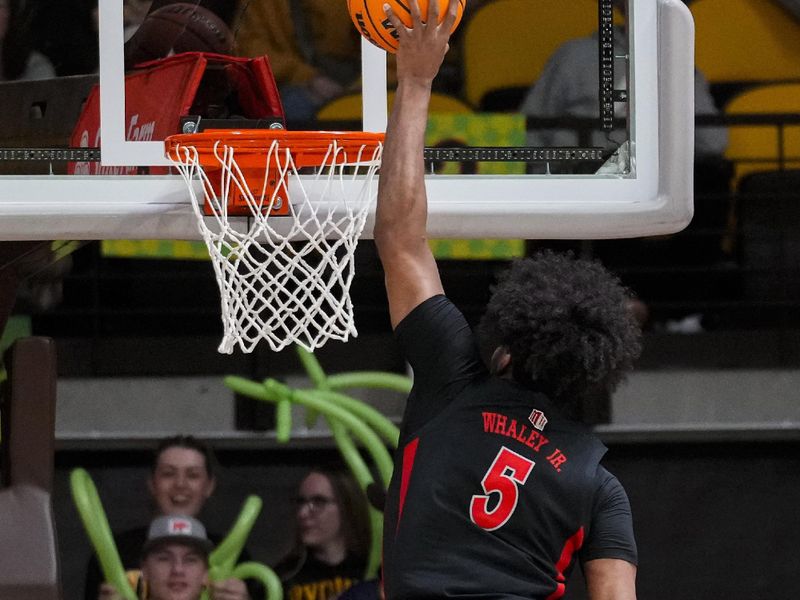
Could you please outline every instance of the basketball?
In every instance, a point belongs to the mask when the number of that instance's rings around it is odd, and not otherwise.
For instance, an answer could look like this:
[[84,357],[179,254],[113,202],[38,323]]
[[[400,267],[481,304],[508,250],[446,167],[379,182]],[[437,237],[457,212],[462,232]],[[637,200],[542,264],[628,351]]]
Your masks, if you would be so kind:
[[177,3],[164,6],[149,14],[126,46],[126,61],[130,65],[149,60],[165,57],[173,53],[196,51],[230,54],[232,48],[233,36],[227,24],[213,12],[203,7],[187,3]]
[[[348,10],[355,26],[362,36],[375,45],[391,53],[396,52],[398,45],[397,34],[385,14],[383,6],[388,3],[394,12],[405,25],[410,27],[412,23],[410,8],[407,2],[399,0],[348,0]],[[459,0],[458,13],[453,29],[457,28],[462,18],[466,0]],[[439,11],[440,23],[444,18],[449,2],[448,0],[434,0],[439,2]],[[428,0],[418,0],[423,21],[428,12]]]

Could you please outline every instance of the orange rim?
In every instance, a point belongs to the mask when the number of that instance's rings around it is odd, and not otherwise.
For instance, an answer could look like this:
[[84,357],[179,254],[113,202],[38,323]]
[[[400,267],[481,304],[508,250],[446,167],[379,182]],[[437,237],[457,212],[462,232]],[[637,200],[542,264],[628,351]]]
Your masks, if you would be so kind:
[[166,138],[165,145],[167,155],[173,157],[179,156],[178,149],[182,146],[195,148],[199,155],[201,164],[206,164],[204,158],[208,157],[209,164],[215,164],[214,149],[219,145],[233,147],[238,155],[266,155],[275,141],[291,152],[297,166],[319,166],[320,162],[328,153],[330,145],[335,141],[350,158],[357,157],[360,151],[363,162],[371,161],[374,150],[384,141],[385,133],[353,131],[289,131],[278,129],[255,129],[235,130],[211,129],[201,133],[172,135]]

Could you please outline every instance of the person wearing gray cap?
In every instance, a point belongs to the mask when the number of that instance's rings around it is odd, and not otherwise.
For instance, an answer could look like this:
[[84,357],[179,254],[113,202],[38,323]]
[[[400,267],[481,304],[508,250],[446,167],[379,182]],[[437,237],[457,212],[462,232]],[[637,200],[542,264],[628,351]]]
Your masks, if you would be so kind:
[[147,539],[142,550],[141,575],[140,591],[147,600],[198,600],[208,581],[208,558],[213,546],[206,533],[205,527],[197,520],[188,516],[167,515],[155,518],[150,524]]
[[[177,435],[162,439],[155,449],[147,483],[155,515],[187,515],[195,518],[201,513],[206,502],[216,488],[216,478],[217,462],[212,449],[207,443],[190,435]],[[124,569],[139,569],[141,550],[147,540],[147,526],[142,526],[114,533],[114,538]],[[216,600],[248,600],[265,596],[262,588],[256,581],[247,585],[241,580],[231,578],[226,580],[213,582],[210,587]],[[94,555],[88,565],[85,583],[84,600],[115,600],[113,585],[103,582],[103,575],[98,561]],[[215,545],[222,541],[222,536],[212,531],[206,534]],[[242,562],[250,561],[250,556],[245,547],[240,558]]]

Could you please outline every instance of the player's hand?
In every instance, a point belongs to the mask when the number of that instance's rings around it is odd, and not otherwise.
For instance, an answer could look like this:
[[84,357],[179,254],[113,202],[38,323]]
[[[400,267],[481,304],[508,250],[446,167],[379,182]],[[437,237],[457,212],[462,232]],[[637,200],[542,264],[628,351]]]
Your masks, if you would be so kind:
[[249,600],[249,595],[245,584],[242,580],[236,579],[226,579],[228,580],[214,582],[209,584],[210,596],[212,600]]
[[428,15],[423,19],[417,0],[410,0],[409,5],[412,21],[412,27],[407,29],[388,4],[384,5],[384,11],[398,34],[397,69],[398,81],[416,81],[429,86],[437,74],[449,47],[450,33],[456,21],[458,10],[458,0],[450,0],[444,20],[439,24],[439,2],[431,0],[428,5]]
[[118,593],[115,587],[108,583],[104,583],[106,582],[100,584],[98,592],[98,600],[123,600],[122,596]]

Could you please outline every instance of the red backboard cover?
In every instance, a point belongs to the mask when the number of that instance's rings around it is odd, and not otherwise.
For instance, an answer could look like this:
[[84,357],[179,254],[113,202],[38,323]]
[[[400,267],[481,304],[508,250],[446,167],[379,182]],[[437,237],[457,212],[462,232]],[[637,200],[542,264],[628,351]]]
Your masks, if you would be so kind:
[[[251,59],[207,53],[191,52],[140,64],[135,71],[125,77],[125,106],[126,137],[128,141],[161,141],[170,135],[179,133],[180,117],[190,114],[218,117],[203,114],[204,108],[226,93],[235,94],[238,116],[246,118],[284,118],[283,110],[268,60],[266,56]],[[100,147],[100,117],[99,86],[95,85],[88,98],[70,139],[70,147]],[[142,168],[124,166],[104,167],[98,163],[71,163],[68,167],[68,174],[128,175],[142,172]],[[152,173],[167,173],[168,167],[150,167],[143,170]]]

